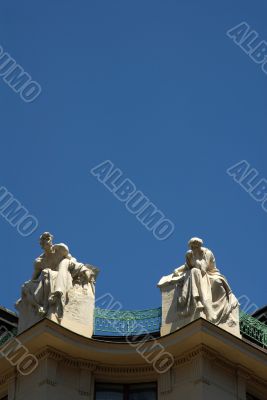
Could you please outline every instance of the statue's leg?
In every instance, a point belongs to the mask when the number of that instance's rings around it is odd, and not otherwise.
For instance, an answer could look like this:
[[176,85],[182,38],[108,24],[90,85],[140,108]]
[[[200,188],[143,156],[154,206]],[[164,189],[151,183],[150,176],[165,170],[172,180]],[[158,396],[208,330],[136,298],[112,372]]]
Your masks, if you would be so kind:
[[202,278],[201,272],[200,270],[196,268],[192,268],[191,273],[191,279],[192,295],[195,301],[197,309],[199,310],[203,310],[204,308],[205,299],[201,282]]
[[69,259],[63,259],[60,263],[58,269],[58,274],[56,279],[55,288],[55,292],[59,292],[63,294],[63,295],[65,299],[66,293],[68,288],[67,287],[68,278],[69,270],[69,263],[70,263]]
[[55,303],[56,305],[56,314],[59,321],[61,320],[63,316],[63,312],[66,301],[67,292],[69,288],[68,286],[69,280],[69,266],[70,262],[69,259],[63,259],[60,263],[58,269],[58,273],[56,279],[55,285],[54,292],[52,296],[50,296],[50,302]]
[[47,313],[49,308],[49,301],[48,303],[49,296],[51,293],[50,280],[50,276],[48,268],[42,271],[43,279],[42,278],[43,285],[43,308],[45,313]]
[[213,310],[212,306],[211,287],[207,275],[202,276],[201,270],[194,267],[191,271],[192,290],[192,294],[195,300],[197,309],[199,310],[204,309],[207,319],[212,322],[216,320],[216,316]]

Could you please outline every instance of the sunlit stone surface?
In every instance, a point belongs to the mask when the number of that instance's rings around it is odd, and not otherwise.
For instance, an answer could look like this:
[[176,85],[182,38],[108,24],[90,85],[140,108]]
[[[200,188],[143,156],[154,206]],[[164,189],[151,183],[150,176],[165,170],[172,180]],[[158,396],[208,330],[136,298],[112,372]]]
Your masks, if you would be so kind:
[[161,335],[168,334],[201,317],[237,336],[240,336],[239,321],[239,307],[238,302],[231,289],[225,277],[219,271],[216,266],[214,255],[210,250],[202,246],[203,242],[200,238],[192,238],[188,243],[190,250],[186,253],[185,260],[185,264],[175,270],[172,274],[162,277],[158,284],[162,294],[162,320]]
[[99,270],[91,265],[83,264],[77,261],[69,252],[68,247],[64,244],[52,244],[53,237],[50,233],[46,232],[40,236],[40,244],[44,251],[35,261],[32,279],[23,284],[21,298],[17,301],[16,306],[19,313],[19,332],[23,331],[42,319],[46,317],[59,324],[84,336],[91,337],[93,332],[95,294],[95,281]]

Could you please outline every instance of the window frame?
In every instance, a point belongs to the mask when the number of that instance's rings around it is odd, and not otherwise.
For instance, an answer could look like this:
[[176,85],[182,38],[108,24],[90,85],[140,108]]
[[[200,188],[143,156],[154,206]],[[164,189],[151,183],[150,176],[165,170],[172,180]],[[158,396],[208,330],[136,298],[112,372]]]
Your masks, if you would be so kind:
[[112,382],[96,381],[94,385],[94,400],[96,400],[97,386],[98,385],[106,385],[110,387],[110,391],[112,391],[112,386],[116,387],[117,386],[121,386],[122,388],[122,395],[123,400],[129,400],[129,395],[131,391],[131,388],[135,386],[137,387],[139,386],[141,392],[141,388],[143,384],[145,389],[145,386],[154,385],[155,395],[155,400],[158,400],[158,386],[157,381],[151,382],[152,381],[146,382],[132,382],[128,383]]

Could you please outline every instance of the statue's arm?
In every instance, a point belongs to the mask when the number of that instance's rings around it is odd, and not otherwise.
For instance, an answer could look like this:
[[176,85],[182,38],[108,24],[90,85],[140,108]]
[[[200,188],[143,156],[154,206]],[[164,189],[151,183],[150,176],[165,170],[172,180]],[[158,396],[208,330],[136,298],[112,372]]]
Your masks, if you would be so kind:
[[174,269],[173,273],[173,277],[178,277],[184,273],[186,268],[186,265],[183,265],[179,267],[175,269]]
[[217,269],[215,257],[213,253],[209,250],[208,249],[209,254],[209,258],[208,269],[210,271],[217,271]]
[[35,261],[34,264],[34,268],[32,276],[31,280],[32,278],[32,280],[36,280],[38,279],[40,275],[42,270],[41,265],[42,260],[39,256]]
[[172,275],[172,277],[171,282],[176,284],[179,286],[177,287],[182,287],[184,284],[185,277],[185,273],[187,269],[188,268],[186,264],[185,264],[181,266],[180,267],[175,269]]
[[63,260],[65,258],[71,259],[73,258],[69,252],[69,250],[68,246],[63,243],[58,244],[54,245],[54,248],[58,251],[59,251],[62,256]]
[[187,252],[185,257],[186,261],[186,262],[185,266],[189,269],[191,269],[193,267],[192,262],[192,251],[190,250],[188,251]]
[[217,269],[216,264],[216,262],[214,254],[211,252],[211,264],[214,269]]
[[84,277],[88,282],[92,280],[94,280],[95,274],[92,268],[88,268],[88,266],[78,262],[76,259],[72,258],[71,261],[70,270],[72,277],[79,277],[84,276]]

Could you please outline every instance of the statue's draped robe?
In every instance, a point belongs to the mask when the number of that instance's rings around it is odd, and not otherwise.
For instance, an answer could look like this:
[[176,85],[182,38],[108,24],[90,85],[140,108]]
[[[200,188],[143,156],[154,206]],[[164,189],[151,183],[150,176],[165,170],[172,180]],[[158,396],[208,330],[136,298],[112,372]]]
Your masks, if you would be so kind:
[[238,305],[238,301],[232,292],[226,279],[219,271],[216,267],[215,259],[213,253],[208,249],[202,247],[202,253],[200,257],[196,258],[191,249],[186,253],[186,264],[175,270],[173,274],[173,279],[177,281],[178,289],[178,305],[177,303],[178,315],[184,317],[194,315],[195,311],[203,305],[203,310],[206,315],[207,319],[217,324],[223,323],[227,321],[234,324],[234,320],[231,321],[231,313]]

